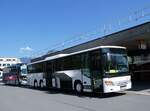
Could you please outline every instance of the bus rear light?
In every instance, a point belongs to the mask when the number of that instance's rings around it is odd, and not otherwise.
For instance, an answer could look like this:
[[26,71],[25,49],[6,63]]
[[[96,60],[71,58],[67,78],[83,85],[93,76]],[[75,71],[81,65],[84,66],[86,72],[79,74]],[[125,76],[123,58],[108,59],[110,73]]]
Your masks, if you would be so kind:
[[17,79],[16,76],[9,76],[9,78],[8,76],[9,80],[16,80]]
[[14,78],[11,76],[8,78],[11,80]]

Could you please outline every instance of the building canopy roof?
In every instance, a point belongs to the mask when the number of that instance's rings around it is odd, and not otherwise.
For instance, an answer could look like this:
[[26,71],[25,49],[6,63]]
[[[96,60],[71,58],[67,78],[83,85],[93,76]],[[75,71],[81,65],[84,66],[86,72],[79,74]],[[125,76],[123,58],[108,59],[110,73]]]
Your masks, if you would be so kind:
[[99,38],[88,42],[72,47],[62,50],[64,51],[62,52],[69,53],[73,51],[81,50],[89,48],[96,47],[102,45],[115,45],[127,47],[128,50],[134,50],[138,49],[138,41],[140,40],[144,40],[146,43],[148,48],[150,48],[150,22],[148,22],[143,24],[124,30],[115,33]]
[[62,50],[54,53],[45,55],[39,58],[34,59],[31,61],[35,61],[43,59],[46,57],[47,57],[62,53],[66,54],[71,53],[78,51],[84,50],[90,48],[101,46],[111,45],[116,46],[121,46],[126,47],[129,51],[133,51],[138,50],[138,47],[139,41],[144,41],[147,46],[148,49],[150,49],[150,22],[146,22],[146,23],[124,30],[108,35],[107,35],[103,37],[101,37],[97,39],[91,40],[93,41],[89,41],[85,43],[84,43],[68,48]]

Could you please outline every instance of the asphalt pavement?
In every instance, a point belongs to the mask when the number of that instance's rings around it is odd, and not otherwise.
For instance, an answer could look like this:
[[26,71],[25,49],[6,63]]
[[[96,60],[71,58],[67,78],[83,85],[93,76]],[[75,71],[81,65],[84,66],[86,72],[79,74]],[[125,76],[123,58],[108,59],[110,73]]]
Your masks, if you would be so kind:
[[122,92],[122,93],[103,94],[99,94],[83,93],[85,94],[79,96],[72,92],[73,91],[61,90],[37,90],[25,87],[6,86],[2,84],[0,86],[0,111],[150,111],[150,96],[144,95],[139,95],[131,93],[126,93]]

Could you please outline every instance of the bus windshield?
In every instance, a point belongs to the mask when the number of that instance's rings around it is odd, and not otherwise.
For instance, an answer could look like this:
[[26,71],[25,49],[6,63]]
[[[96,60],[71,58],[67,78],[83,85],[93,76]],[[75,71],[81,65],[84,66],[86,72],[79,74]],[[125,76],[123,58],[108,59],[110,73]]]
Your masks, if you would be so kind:
[[127,55],[124,53],[117,53],[110,52],[103,54],[103,59],[104,69],[103,67],[104,71],[104,76],[110,77],[113,76],[119,76],[124,75],[128,73],[128,64]]

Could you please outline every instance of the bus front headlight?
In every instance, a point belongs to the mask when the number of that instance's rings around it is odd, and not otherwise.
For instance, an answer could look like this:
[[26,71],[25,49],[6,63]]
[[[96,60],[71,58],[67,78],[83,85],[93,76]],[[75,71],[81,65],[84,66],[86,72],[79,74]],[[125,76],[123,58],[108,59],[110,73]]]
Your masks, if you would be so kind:
[[104,82],[106,83],[105,84],[109,86],[113,86],[114,84],[112,81],[108,80]]

